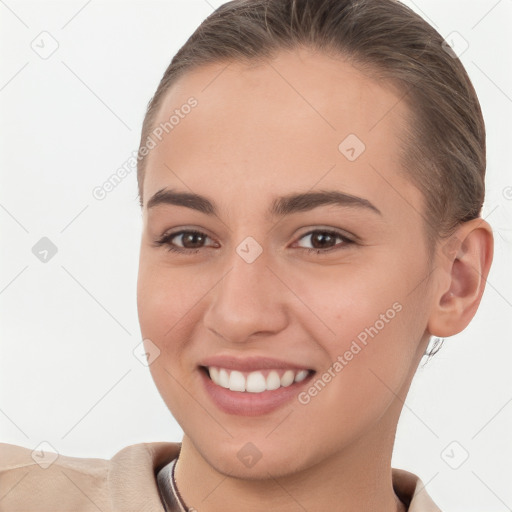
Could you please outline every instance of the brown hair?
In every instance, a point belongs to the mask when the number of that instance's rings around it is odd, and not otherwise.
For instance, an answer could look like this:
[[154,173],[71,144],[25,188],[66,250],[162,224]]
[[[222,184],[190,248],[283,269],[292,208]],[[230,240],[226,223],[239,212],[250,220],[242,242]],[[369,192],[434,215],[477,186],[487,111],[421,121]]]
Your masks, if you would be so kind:
[[[183,73],[202,65],[218,62],[261,60],[272,58],[278,51],[303,47],[318,50],[330,55],[344,57],[375,78],[398,85],[409,108],[412,120],[403,141],[402,171],[424,195],[423,217],[428,242],[430,262],[438,240],[452,235],[459,223],[479,217],[485,194],[485,127],[478,99],[470,80],[461,62],[445,44],[440,34],[417,14],[396,0],[235,0],[222,5],[201,24],[173,58],[148,106],[142,129],[141,146],[148,137],[165,94]],[[141,204],[146,159],[139,155],[138,170],[139,195]]]

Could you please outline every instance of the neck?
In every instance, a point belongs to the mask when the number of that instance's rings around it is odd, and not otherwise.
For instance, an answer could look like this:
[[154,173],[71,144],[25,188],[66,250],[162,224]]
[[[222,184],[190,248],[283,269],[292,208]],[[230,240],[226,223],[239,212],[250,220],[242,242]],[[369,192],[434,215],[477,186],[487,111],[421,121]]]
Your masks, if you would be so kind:
[[330,510],[338,512],[347,512],[357,510],[361,512],[406,512],[406,507],[393,492],[391,458],[396,428],[384,429],[387,434],[383,438],[383,425],[379,422],[376,426],[340,452],[332,454],[314,466],[276,478],[270,474],[268,479],[251,480],[236,478],[219,472],[202,457],[188,437],[184,436],[175,474],[176,483],[186,505],[205,512],[222,510],[228,512],[272,510],[278,512],[290,512],[300,510],[317,511]]

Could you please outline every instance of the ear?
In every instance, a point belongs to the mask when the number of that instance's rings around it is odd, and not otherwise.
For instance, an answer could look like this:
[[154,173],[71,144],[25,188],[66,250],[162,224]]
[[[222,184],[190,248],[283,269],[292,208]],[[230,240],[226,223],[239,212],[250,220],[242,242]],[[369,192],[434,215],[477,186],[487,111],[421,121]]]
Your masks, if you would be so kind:
[[444,338],[461,332],[470,322],[477,310],[481,300],[492,261],[494,241],[492,229],[485,220],[478,218],[462,224],[452,236],[446,241],[441,242],[441,250],[437,253],[436,263],[442,275],[438,281],[434,292],[432,309],[427,328],[431,335]]

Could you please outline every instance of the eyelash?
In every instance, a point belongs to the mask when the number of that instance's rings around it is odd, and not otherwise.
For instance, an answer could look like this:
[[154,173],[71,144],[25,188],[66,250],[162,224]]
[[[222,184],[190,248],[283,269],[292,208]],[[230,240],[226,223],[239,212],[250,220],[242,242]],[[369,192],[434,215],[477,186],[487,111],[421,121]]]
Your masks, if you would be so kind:
[[[189,230],[183,230],[165,234],[157,240],[155,241],[155,245],[160,247],[166,245],[166,249],[171,252],[190,255],[195,254],[202,248],[196,248],[192,249],[188,248],[181,248],[171,244],[172,239],[180,235],[191,234],[207,237],[209,236],[204,233],[193,229]],[[298,240],[316,233],[320,233],[339,238],[343,241],[343,245],[336,247],[336,246],[325,249],[298,247],[308,253],[315,253],[320,254],[343,249],[350,245],[355,244],[356,242],[336,231],[325,229],[315,229],[303,234]]]

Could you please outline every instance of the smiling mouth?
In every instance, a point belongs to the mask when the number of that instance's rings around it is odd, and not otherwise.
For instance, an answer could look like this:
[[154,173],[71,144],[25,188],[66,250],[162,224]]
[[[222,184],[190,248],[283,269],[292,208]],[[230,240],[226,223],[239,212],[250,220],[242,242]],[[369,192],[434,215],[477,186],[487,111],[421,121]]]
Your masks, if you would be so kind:
[[268,369],[246,372],[229,369],[213,366],[200,366],[201,370],[207,375],[212,382],[218,386],[235,392],[254,393],[261,393],[288,387],[295,383],[300,383],[315,373],[315,370],[305,369],[298,370],[288,369]]

